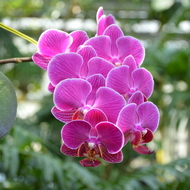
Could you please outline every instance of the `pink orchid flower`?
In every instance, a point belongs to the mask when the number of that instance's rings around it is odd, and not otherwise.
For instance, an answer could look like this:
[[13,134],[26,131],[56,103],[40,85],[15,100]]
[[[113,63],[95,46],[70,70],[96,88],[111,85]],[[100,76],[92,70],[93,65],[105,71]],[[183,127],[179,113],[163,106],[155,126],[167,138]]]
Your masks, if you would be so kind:
[[36,53],[32,56],[33,61],[40,67],[45,70],[46,70],[49,63],[52,58],[56,55],[60,53],[69,52],[75,52],[77,51],[79,46],[83,44],[87,39],[88,41],[88,37],[85,31],[75,31],[69,34],[60,30],[52,29],[49,30],[47,30],[41,34],[40,38],[39,38],[37,47],[38,49]]
[[91,109],[85,116],[84,120],[78,120],[72,121],[66,124],[61,131],[62,139],[64,143],[61,148],[61,152],[66,155],[70,156],[81,157],[87,157],[79,162],[81,165],[87,167],[98,167],[101,163],[100,158],[108,162],[113,163],[117,163],[122,161],[123,157],[121,150],[123,146],[124,141],[124,137],[122,132],[117,126],[112,123],[108,122],[105,115],[101,110],[97,109]]
[[158,109],[152,102],[148,102],[140,103],[142,99],[139,101],[133,99],[141,104],[137,105],[136,103],[131,103],[127,105],[123,108],[119,114],[116,124],[123,132],[125,137],[125,143],[129,142],[127,141],[129,140],[133,146],[133,149],[137,152],[141,154],[150,154],[154,152],[149,150],[148,147],[142,145],[152,141],[154,136],[153,137],[153,132],[155,132],[158,126],[159,122],[159,113]]
[[[103,111],[107,117],[109,121],[115,123],[120,110],[124,107],[126,103],[123,97],[118,93],[112,89],[107,87],[99,87],[97,80],[92,80],[95,78],[90,78],[92,79],[91,83],[83,79],[66,79],[60,82],[56,87],[54,93],[54,102],[55,106],[52,110],[52,114],[61,121],[66,122],[70,121],[74,119],[83,119],[85,115],[89,110],[93,108],[97,108]],[[92,87],[92,83],[95,85]]]
[[144,47],[143,46],[139,40],[133,37],[129,36],[124,36],[123,32],[122,31],[117,25],[113,24],[106,28],[102,35],[91,38],[84,43],[84,45],[88,45],[92,46],[95,50],[98,56],[103,58],[117,66],[122,65],[122,63],[127,56],[132,55],[134,58],[139,67],[142,63],[144,59],[145,53]]

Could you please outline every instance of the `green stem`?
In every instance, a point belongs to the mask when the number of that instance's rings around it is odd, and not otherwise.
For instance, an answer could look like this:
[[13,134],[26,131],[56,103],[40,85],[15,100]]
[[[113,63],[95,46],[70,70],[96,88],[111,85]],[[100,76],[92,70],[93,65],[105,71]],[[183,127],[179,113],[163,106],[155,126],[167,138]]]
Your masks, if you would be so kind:
[[0,22],[0,27],[6,30],[19,36],[32,43],[36,45],[37,45],[37,41],[26,35],[12,28],[5,25]]

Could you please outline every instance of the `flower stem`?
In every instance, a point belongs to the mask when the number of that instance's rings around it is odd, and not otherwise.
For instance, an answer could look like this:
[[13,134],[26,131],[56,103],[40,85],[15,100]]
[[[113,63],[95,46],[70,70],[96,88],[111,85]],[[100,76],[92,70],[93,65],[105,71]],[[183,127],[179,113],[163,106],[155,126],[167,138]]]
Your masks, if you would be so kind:
[[26,35],[12,28],[7,26],[0,22],[0,27],[6,30],[19,36],[32,43],[36,45],[37,45],[37,41]]
[[4,59],[0,60],[0,66],[1,64],[12,63],[18,63],[25,62],[29,62],[33,61],[31,57],[25,57],[21,58],[14,58]]

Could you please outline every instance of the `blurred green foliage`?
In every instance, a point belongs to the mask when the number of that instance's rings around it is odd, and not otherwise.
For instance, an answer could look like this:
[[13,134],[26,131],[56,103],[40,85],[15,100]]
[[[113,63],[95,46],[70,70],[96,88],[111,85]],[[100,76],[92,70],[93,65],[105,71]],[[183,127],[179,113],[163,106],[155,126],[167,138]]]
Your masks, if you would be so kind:
[[[190,189],[189,179],[190,175],[189,119],[190,111],[190,33],[189,25],[190,11],[190,4],[185,0],[178,1],[170,0],[170,4],[163,6],[163,0],[116,0],[67,0],[63,1],[51,0],[0,0],[0,20],[13,23],[13,27],[37,40],[44,28],[30,28],[22,26],[21,18],[46,18],[53,22],[60,19],[64,24],[62,29],[70,32],[65,23],[72,18],[81,19],[83,23],[88,19],[95,19],[95,13],[99,6],[103,6],[106,14],[113,14],[126,35],[131,35],[141,40],[146,48],[146,57],[142,66],[149,70],[153,75],[155,82],[155,89],[151,99],[160,109],[161,117],[159,129],[155,134],[155,139],[152,146],[157,150],[156,154],[144,156],[135,153],[129,144],[123,149],[124,161],[118,164],[110,164],[103,162],[102,166],[95,168],[84,168],[78,164],[79,159],[62,155],[59,150],[61,144],[60,131],[63,124],[52,117],[50,110],[53,106],[52,95],[47,93],[47,85],[44,81],[45,73],[33,63],[6,64],[0,66],[0,70],[12,81],[17,94],[19,110],[18,117],[12,130],[7,136],[0,140],[0,189],[25,190],[68,190],[93,190],[97,189],[116,190],[167,190]],[[23,40],[20,40],[12,34],[0,28],[0,59],[30,56],[36,51],[36,47]],[[89,36],[94,36],[93,30],[88,30]],[[37,106],[33,112],[31,106]],[[22,102],[28,103],[22,107]],[[30,110],[32,114],[26,114]]]

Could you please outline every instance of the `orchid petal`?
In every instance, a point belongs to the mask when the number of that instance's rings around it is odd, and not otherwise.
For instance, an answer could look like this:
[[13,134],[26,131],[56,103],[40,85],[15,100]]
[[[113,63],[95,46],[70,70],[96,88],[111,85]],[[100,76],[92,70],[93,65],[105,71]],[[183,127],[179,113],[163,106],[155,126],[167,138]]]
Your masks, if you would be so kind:
[[134,88],[139,91],[140,91],[148,98],[150,97],[153,91],[154,85],[153,77],[152,76],[150,72],[143,68],[138,68],[140,69],[136,69],[132,74],[134,82]]
[[136,111],[137,105],[133,103],[131,104],[129,104],[124,107],[120,112],[118,117],[116,125],[125,133],[127,133],[131,131],[135,126],[135,123],[139,122],[138,121],[138,117]]
[[55,87],[55,86],[50,83],[49,82],[48,89],[51,93],[54,93]]
[[146,99],[144,95],[143,96],[142,92],[138,91],[136,92],[129,98],[128,103],[128,104],[133,103],[137,104],[137,106],[141,104],[146,101]]
[[59,30],[53,29],[49,30],[47,30],[41,34],[41,35],[38,42],[38,47],[39,53],[45,55],[50,56],[54,56],[57,54],[65,52],[68,47],[69,47],[72,42],[72,38],[65,32]]
[[103,34],[104,35],[109,36],[111,40],[111,52],[112,56],[118,56],[118,49],[116,44],[116,40],[120,37],[124,36],[123,32],[122,31],[119,26],[118,26],[114,24],[113,24],[109,26],[108,26]]
[[104,87],[105,85],[105,78],[100,74],[97,74],[93,75],[86,80],[91,84],[92,88],[92,89],[89,95],[88,96],[86,101],[88,105],[93,105],[96,98],[96,94],[97,90],[101,87]]
[[55,105],[58,109],[65,110],[69,110],[75,108],[79,108],[85,105],[87,96],[88,96],[91,91],[91,87],[90,83],[85,80],[81,79],[68,79],[61,81],[56,87],[54,93],[54,101]]
[[143,137],[143,142],[141,143],[145,144],[143,143],[148,143],[152,141],[154,137],[154,136],[151,130],[149,129],[145,129],[146,131],[146,133]]
[[122,151],[118,151],[120,152],[114,154],[110,154],[107,150],[105,146],[100,144],[99,147],[99,148],[101,151],[102,156],[101,158],[106,161],[110,163],[118,163],[122,162],[123,158],[123,154]]
[[73,39],[73,43],[71,44],[69,48],[69,52],[77,52],[78,49],[80,45],[83,45],[85,41],[87,41],[89,38],[85,31],[73,31],[75,32],[71,32],[70,35]]
[[47,70],[48,63],[49,63],[52,57],[47,56],[39,54],[37,51],[32,57],[32,59],[36,65],[37,65],[41,68],[45,70]]
[[63,141],[67,147],[72,149],[76,149],[83,143],[89,139],[89,135],[91,128],[90,124],[85,121],[81,120],[75,120],[68,123],[62,128],[61,133]]
[[119,66],[121,67],[117,67],[111,70],[108,74],[106,81],[106,86],[111,88],[115,90],[116,91],[121,94],[125,94],[129,91],[129,87],[128,87],[130,80],[130,78],[128,74],[129,72],[129,67],[127,66]]
[[96,58],[92,58],[88,63],[89,71],[88,76],[90,76],[94,74],[99,74],[97,73],[104,75],[102,76],[107,77],[108,72],[113,68],[115,67],[112,63],[104,59],[99,57],[94,57]]
[[159,111],[157,107],[151,102],[145,102],[138,106],[137,111],[137,112],[139,116],[139,118],[141,122],[141,126],[146,129],[147,128],[151,130],[153,132],[155,132],[158,126],[159,122]]
[[98,21],[97,24],[97,36],[98,36],[102,35],[105,29],[106,15],[102,15]]
[[60,149],[60,151],[64,154],[68,156],[78,157],[77,153],[78,151],[78,149],[71,149],[69,148],[64,144],[63,143]]
[[141,131],[137,130],[138,131],[133,131],[130,136],[131,145],[132,144],[135,146],[139,145],[141,143],[142,139],[142,135]]
[[83,57],[83,64],[81,68],[80,73],[81,77],[85,77],[84,78],[87,76],[88,70],[87,64],[90,59],[97,56],[97,55],[94,49],[90,46],[83,46],[82,49],[81,47],[77,53]]
[[98,21],[103,14],[104,16],[104,10],[102,6],[98,8],[96,15],[96,21]]
[[93,106],[94,108],[98,108],[102,110],[107,116],[108,117],[108,121],[115,123],[117,119],[118,115],[120,111],[125,105],[125,99],[118,93],[112,89],[110,88],[104,87],[100,87],[97,92],[97,97],[95,102]]
[[101,144],[103,144],[106,148],[109,153],[114,154],[118,152],[122,149],[124,141],[124,137],[122,132],[117,126],[112,123],[106,122],[102,122],[98,124],[97,123],[96,127],[98,134],[98,138]]
[[96,167],[100,165],[101,163],[101,161],[97,159],[90,160],[89,158],[84,158],[86,159],[82,159],[82,160],[78,162],[84,167]]
[[133,37],[129,36],[123,36],[125,37],[120,37],[117,41],[118,50],[118,54],[121,60],[124,60],[126,56],[132,55],[134,58],[137,64],[137,65],[141,65],[144,59],[145,55],[145,51],[143,46],[139,40]]
[[154,151],[150,151],[148,147],[140,145],[138,146],[133,146],[133,149],[137,152],[144,155],[150,154],[154,153]]
[[103,58],[107,60],[110,60],[111,51],[110,46],[111,48],[111,41],[109,37],[107,36],[98,36],[94,37],[88,40],[83,44],[85,45],[89,45],[93,47],[98,55],[98,56]]
[[75,53],[63,53],[55,56],[50,62],[48,68],[48,75],[50,80],[53,85],[56,85],[61,81],[68,78],[79,78],[79,74],[82,63],[83,65],[83,60],[81,56]]
[[92,127],[96,127],[94,126],[101,122],[103,121],[107,121],[108,120],[106,115],[101,110],[97,108],[92,108],[94,109],[89,110],[86,114],[84,118],[84,120],[90,123]]
[[122,64],[123,65],[129,66],[129,73],[133,73],[131,72],[138,68],[135,60],[133,56],[132,55],[128,55],[130,56],[127,56],[124,60]]
[[58,109],[54,106],[51,111],[54,117],[60,121],[65,123],[69,123],[67,122],[72,121],[72,118],[74,114],[77,110],[77,109],[70,110],[64,111]]

